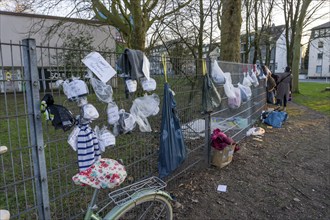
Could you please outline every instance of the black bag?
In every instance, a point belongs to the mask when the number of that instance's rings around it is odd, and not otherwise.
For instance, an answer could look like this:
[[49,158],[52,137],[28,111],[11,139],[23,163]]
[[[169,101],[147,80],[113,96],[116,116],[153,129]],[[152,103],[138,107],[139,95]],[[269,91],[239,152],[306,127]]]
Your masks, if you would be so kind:
[[52,125],[57,129],[63,129],[63,131],[67,131],[71,129],[76,123],[76,121],[72,114],[68,109],[61,105],[58,105],[54,104],[54,100],[52,95],[48,94],[46,94],[43,98],[41,102],[41,111],[46,113],[47,117],[46,119],[52,121]]

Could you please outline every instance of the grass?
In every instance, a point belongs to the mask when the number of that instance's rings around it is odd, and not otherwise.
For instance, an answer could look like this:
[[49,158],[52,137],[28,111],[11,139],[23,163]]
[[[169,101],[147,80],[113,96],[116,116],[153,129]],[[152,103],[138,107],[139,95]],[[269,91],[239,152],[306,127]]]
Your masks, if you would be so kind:
[[299,83],[299,88],[300,92],[298,95],[298,93],[293,95],[293,101],[298,104],[303,105],[309,108],[327,115],[328,116],[330,116],[330,91],[325,91],[326,87],[330,87],[330,83],[321,83],[301,82],[303,83]]

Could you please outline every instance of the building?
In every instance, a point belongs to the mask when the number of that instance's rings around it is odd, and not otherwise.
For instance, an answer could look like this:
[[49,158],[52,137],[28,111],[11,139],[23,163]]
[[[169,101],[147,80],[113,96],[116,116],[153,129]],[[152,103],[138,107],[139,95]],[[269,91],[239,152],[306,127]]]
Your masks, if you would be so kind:
[[[285,25],[276,26],[274,25],[270,27],[268,32],[266,31],[262,34],[259,46],[260,46],[262,60],[256,61],[263,64],[267,63],[266,62],[266,57],[268,52],[269,60],[269,69],[274,73],[280,73],[284,71],[287,64],[287,51],[286,46],[285,29]],[[247,63],[253,63],[253,59],[255,48],[251,44],[254,40],[254,34],[251,34],[247,43],[244,39],[245,39],[244,34],[241,38],[241,60],[244,61],[246,57],[246,50],[250,49],[248,53]]]
[[[75,36],[86,35],[90,36],[91,48],[95,48],[95,50],[99,50],[116,51],[116,38],[119,34],[115,28],[95,20],[89,20],[32,14],[0,11],[0,87],[0,92],[9,92],[14,90],[18,91],[22,91],[22,86],[19,80],[22,79],[22,54],[20,45],[23,39],[32,38],[36,40],[38,58],[37,62],[42,79],[55,79],[60,75],[58,67],[64,66],[59,62],[58,55],[65,50],[54,49],[62,47],[67,35]],[[40,85],[49,88],[49,84]],[[52,67],[56,67],[56,71]],[[77,61],[79,60],[77,56]]]
[[309,56],[308,69],[308,73],[307,78],[325,78],[330,77],[330,22],[327,22],[312,29],[311,38],[309,45]]

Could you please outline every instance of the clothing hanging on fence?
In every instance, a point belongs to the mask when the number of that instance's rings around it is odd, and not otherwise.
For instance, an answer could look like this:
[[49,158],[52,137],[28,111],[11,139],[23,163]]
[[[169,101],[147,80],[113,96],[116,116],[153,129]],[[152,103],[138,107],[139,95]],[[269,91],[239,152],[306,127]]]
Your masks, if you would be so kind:
[[89,123],[85,123],[87,124],[79,124],[80,131],[79,131],[77,139],[77,145],[78,161],[79,171],[81,171],[85,170],[91,166],[94,162],[101,158],[101,153],[97,137],[95,133],[90,126]]
[[221,97],[216,88],[213,82],[210,78],[208,73],[206,73],[206,64],[204,59],[203,61],[202,71],[203,76],[203,80],[202,97],[202,103],[204,113],[211,112],[216,108],[219,107],[221,103]]

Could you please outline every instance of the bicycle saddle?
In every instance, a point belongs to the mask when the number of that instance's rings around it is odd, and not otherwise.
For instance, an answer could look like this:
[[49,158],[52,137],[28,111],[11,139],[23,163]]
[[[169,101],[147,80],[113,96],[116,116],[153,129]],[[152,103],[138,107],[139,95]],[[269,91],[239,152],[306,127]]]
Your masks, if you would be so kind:
[[92,166],[85,170],[80,172],[72,177],[72,179],[76,185],[80,185],[83,186],[88,185],[98,189],[113,188],[120,185],[125,179],[127,175],[126,171],[124,166],[117,161],[112,159],[103,158],[96,161]]

